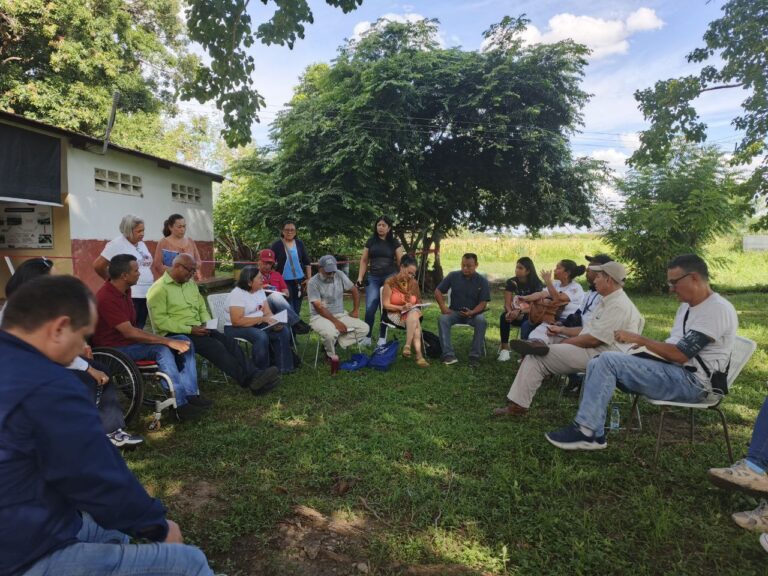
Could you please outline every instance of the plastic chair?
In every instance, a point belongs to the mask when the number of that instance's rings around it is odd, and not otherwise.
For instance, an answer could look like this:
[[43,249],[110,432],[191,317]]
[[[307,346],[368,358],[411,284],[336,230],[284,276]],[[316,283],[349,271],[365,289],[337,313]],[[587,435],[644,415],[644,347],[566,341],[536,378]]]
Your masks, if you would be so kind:
[[[650,404],[660,407],[660,418],[654,457],[654,463],[658,459],[661,443],[665,413],[672,408],[688,409],[690,414],[690,442],[693,443],[694,435],[694,420],[695,410],[713,410],[718,413],[721,421],[730,463],[734,462],[733,454],[724,413],[720,410],[720,405],[724,399],[724,396],[714,394],[700,403],[687,403],[645,398]],[[755,342],[744,337],[736,336],[731,356],[727,381],[729,389],[753,354],[757,346]],[[633,410],[637,409],[638,395],[633,404]]]

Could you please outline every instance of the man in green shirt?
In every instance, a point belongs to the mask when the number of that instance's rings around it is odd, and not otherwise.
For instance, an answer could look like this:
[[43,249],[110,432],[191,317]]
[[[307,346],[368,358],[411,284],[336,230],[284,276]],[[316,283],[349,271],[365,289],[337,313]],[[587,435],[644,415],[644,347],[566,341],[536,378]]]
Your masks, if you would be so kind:
[[280,381],[279,370],[275,367],[270,367],[263,371],[257,370],[249,361],[236,341],[214,329],[207,329],[206,323],[211,317],[196,284],[191,281],[197,270],[196,261],[188,254],[179,254],[174,260],[171,267],[152,286],[147,295],[147,300],[152,324],[156,332],[164,336],[185,335],[193,342],[195,351],[237,382],[240,386],[249,388],[254,394],[263,394],[277,386]]

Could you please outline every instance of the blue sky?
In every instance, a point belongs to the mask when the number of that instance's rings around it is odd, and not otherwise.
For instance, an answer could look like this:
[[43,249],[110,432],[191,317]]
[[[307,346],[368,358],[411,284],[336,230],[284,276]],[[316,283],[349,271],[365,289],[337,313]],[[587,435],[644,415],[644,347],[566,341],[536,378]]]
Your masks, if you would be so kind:
[[[504,0],[415,0],[405,3],[380,0],[365,0],[357,10],[346,15],[322,1],[310,0],[316,23],[307,26],[305,39],[297,42],[293,50],[278,46],[257,46],[252,50],[256,59],[255,84],[266,99],[267,107],[261,113],[262,123],[253,127],[254,140],[260,145],[268,144],[268,125],[288,100],[301,73],[311,63],[332,61],[340,44],[383,15],[392,18],[437,18],[440,22],[440,37],[445,46],[461,45],[465,50],[478,50],[482,41],[482,32],[505,15],[516,16],[525,13],[532,22],[526,36],[533,42],[552,41],[569,37],[586,44],[594,50],[583,84],[585,90],[595,95],[584,111],[583,133],[572,138],[573,148],[578,155],[590,155],[607,161],[618,170],[636,145],[636,133],[646,126],[633,98],[634,90],[651,86],[658,80],[693,72],[697,67],[686,64],[685,55],[693,49],[703,45],[702,37],[709,22],[719,17],[723,0],[570,0],[524,0],[515,2]],[[698,107],[710,127],[710,140],[731,151],[736,136],[728,123],[737,113],[744,94],[736,90],[712,92],[699,100]],[[261,2],[251,2],[249,9],[256,24],[267,18],[274,5],[264,7]]]

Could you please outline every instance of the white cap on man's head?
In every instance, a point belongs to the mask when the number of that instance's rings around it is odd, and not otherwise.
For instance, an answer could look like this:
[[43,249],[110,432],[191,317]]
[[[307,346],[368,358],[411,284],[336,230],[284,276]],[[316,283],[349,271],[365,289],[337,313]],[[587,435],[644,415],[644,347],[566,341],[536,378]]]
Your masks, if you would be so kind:
[[322,268],[324,272],[329,273],[335,272],[338,270],[337,266],[337,262],[334,256],[330,255],[324,255],[319,259],[318,263],[320,268]]
[[627,275],[626,268],[620,263],[614,261],[610,261],[603,264],[597,265],[591,265],[587,268],[592,271],[603,272],[616,281],[619,285],[623,286]]

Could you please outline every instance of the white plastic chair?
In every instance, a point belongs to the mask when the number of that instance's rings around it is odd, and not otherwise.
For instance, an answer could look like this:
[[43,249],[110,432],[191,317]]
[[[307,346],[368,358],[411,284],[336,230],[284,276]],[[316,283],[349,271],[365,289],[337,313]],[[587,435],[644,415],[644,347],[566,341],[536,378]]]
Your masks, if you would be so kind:
[[[672,408],[688,409],[690,413],[690,442],[693,443],[694,433],[694,410],[713,410],[717,412],[721,421],[730,463],[734,461],[730,439],[724,414],[719,407],[725,397],[714,394],[700,403],[689,403],[643,398],[651,404],[660,407],[660,418],[654,457],[654,462],[658,459],[661,443],[665,413]],[[756,350],[757,344],[753,341],[744,337],[736,336],[731,356],[727,380],[729,389]],[[633,402],[633,409],[635,411],[639,396]]]

